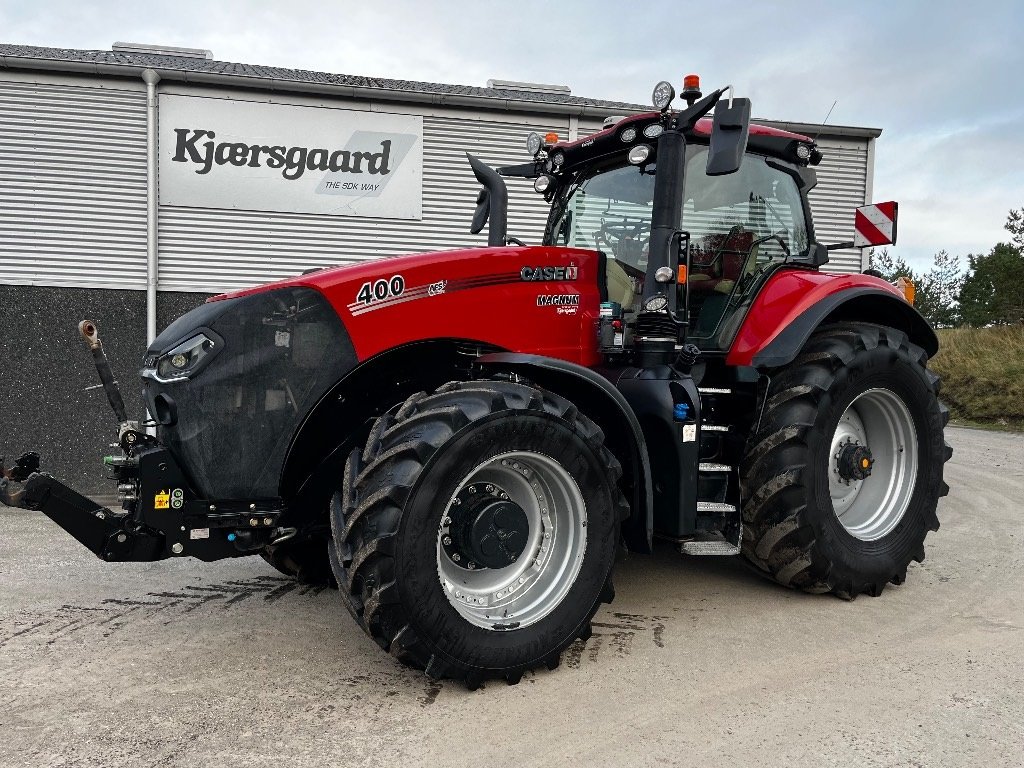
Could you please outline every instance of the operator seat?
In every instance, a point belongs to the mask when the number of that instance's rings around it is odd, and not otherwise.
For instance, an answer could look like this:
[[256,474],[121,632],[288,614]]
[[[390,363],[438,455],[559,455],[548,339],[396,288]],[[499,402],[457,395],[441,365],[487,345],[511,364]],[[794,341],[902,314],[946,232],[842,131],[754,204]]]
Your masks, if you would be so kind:
[[687,277],[688,286],[690,290],[692,311],[695,315],[693,333],[697,337],[710,337],[716,332],[727,311],[736,286],[742,277],[755,271],[757,264],[758,246],[753,245],[754,233],[741,231],[731,235],[723,234],[712,234],[705,236],[691,255],[691,267]]
[[609,301],[618,303],[625,309],[631,308],[637,295],[635,282],[617,262],[614,258],[609,257],[606,261],[606,279]]

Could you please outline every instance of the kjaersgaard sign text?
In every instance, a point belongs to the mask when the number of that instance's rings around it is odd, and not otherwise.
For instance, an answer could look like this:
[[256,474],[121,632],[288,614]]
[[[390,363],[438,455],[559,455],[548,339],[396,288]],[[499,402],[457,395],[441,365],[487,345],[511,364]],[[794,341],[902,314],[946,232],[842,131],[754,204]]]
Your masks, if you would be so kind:
[[410,219],[422,218],[422,117],[416,116],[168,95],[160,95],[160,203],[170,205]]

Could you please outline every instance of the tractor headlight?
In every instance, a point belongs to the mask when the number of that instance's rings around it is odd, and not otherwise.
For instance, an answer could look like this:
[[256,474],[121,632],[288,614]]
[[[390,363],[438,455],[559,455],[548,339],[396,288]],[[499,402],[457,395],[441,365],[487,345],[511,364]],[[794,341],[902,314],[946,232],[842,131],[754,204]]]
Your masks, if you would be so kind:
[[648,145],[643,144],[639,144],[632,147],[627,154],[628,162],[634,165],[640,165],[648,159],[651,149]]
[[635,140],[637,136],[637,129],[633,126],[629,126],[622,131],[619,136],[621,141],[625,143],[629,143]]
[[553,181],[553,177],[546,174],[538,176],[534,183],[534,188],[537,193],[544,193],[549,189]]
[[646,126],[643,131],[644,136],[651,139],[656,138],[662,134],[664,130],[662,125],[659,123],[653,123]]
[[528,135],[526,144],[528,153],[532,156],[536,156],[540,152],[543,142],[542,138],[537,132],[532,132]]
[[674,87],[667,81],[661,81],[655,87],[652,94],[652,103],[659,111],[663,111],[667,110],[675,95]]
[[217,342],[204,333],[199,333],[178,345],[158,358],[155,363],[155,367],[146,369],[143,374],[148,374],[153,378],[163,383],[178,381],[187,379],[196,373],[205,363],[217,346]]
[[660,312],[666,310],[668,306],[668,298],[663,295],[656,295],[647,299],[644,305],[644,310],[647,312]]
[[674,279],[675,275],[672,269],[668,267],[659,267],[655,273],[655,280],[660,283],[669,283]]

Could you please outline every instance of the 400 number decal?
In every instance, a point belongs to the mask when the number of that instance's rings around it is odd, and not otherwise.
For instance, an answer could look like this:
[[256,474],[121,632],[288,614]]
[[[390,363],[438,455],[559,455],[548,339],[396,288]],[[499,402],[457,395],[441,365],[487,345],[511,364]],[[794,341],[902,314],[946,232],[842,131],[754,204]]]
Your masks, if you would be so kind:
[[405,289],[405,279],[400,275],[395,275],[388,280],[382,279],[364,283],[357,293],[356,300],[366,305],[391,298],[395,298],[402,295]]

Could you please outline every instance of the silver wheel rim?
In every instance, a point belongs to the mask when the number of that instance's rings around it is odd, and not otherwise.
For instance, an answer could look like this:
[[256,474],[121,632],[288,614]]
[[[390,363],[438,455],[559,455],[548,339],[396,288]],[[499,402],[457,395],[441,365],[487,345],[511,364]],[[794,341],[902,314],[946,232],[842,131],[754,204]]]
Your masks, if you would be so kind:
[[[578,486],[570,474],[552,458],[536,452],[516,451],[496,456],[479,465],[463,479],[446,504],[439,526],[436,549],[438,575],[447,599],[463,618],[476,626],[496,631],[526,627],[544,618],[562,602],[578,575],[586,548],[586,506]],[[471,488],[515,502],[525,513],[529,524],[526,546],[516,561],[503,568],[469,568],[465,558],[446,551],[445,541],[450,544],[452,516],[458,514],[459,497]]]
[[[832,439],[828,462],[829,489],[834,511],[847,532],[862,541],[874,541],[890,533],[899,523],[910,504],[918,473],[918,440],[912,416],[903,400],[890,390],[878,388],[862,392],[847,408],[840,420]],[[840,473],[840,456],[845,447],[850,443],[867,447],[873,460],[870,475],[864,479],[844,479]]]

